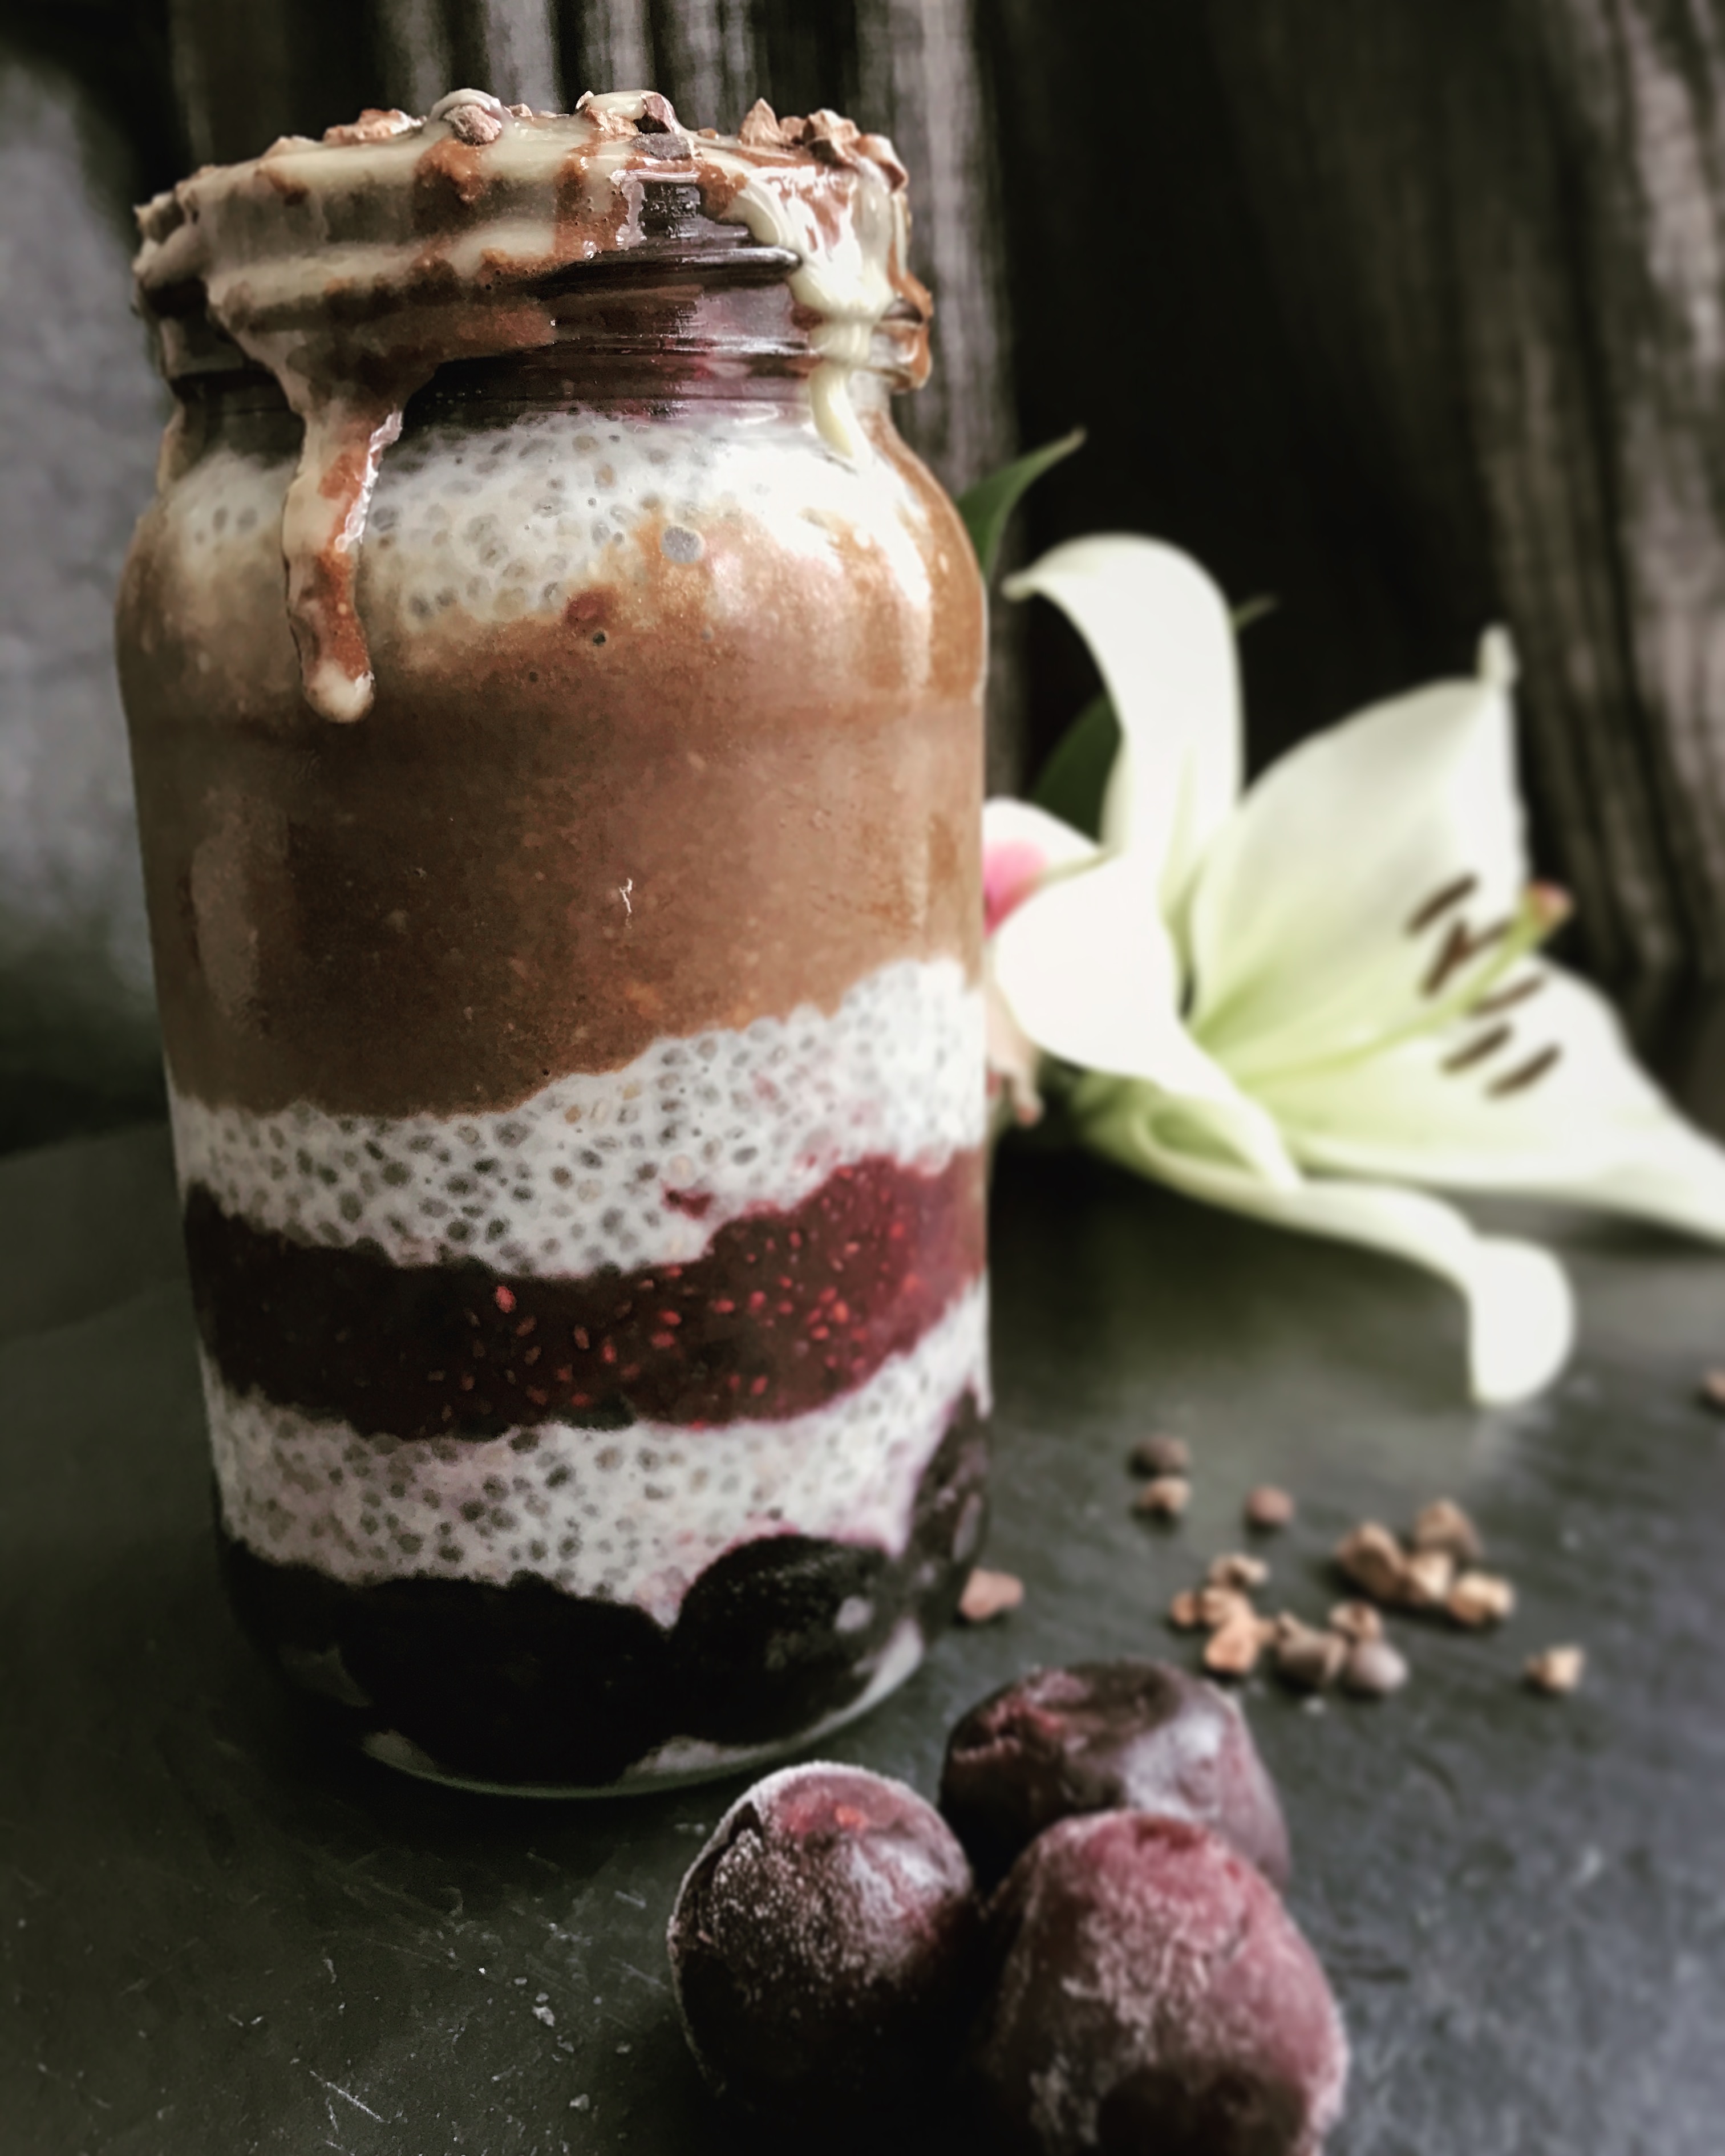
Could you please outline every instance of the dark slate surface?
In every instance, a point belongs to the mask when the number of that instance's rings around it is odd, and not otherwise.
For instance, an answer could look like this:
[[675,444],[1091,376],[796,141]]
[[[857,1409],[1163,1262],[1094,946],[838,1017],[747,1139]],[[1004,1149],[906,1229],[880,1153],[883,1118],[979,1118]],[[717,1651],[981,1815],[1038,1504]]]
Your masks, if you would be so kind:
[[[1496,1639],[1400,1625],[1415,1678],[1393,1702],[1312,1707],[1255,1684],[1248,1710],[1291,1814],[1298,1869],[1291,1901],[1339,1989],[1356,2051],[1350,2112],[1331,2156],[1718,2156],[1725,2106],[1725,1586],[1717,1553],[1725,1507],[1725,1427],[1693,1402],[1698,1368],[1725,1356],[1725,1259],[1626,1228],[1569,1234],[1588,1332],[1576,1368],[1548,1401],[1514,1413],[1476,1414],[1460,1396],[1460,1311],[1444,1291],[1391,1264],[1228,1221],[1081,1162],[1008,1160],[997,1192],[999,1506],[990,1555],[1029,1584],[1017,1617],[950,1640],[901,1695],[829,1748],[933,1789],[945,1728],[965,1705],[1032,1661],[1192,1649],[1163,1629],[1168,1597],[1229,1546],[1245,1488],[1270,1476],[1300,1492],[1301,1522],[1272,1547],[1277,1595],[1312,1616],[1332,1599],[1322,1555],[1350,1521],[1449,1492],[1471,1504],[1522,1595],[1522,1612]],[[674,2026],[660,1938],[677,1878],[737,1784],[592,1807],[480,1800],[417,1784],[309,1744],[230,1625],[217,1591],[187,1298],[177,1266],[164,1136],[151,1128],[0,1164],[0,2144],[10,2156],[244,2156],[244,2152],[693,2152],[723,2147]],[[1148,1427],[1186,1432],[1197,1455],[1197,1497],[1183,1527],[1160,1532],[1129,1517],[1123,1452]],[[1530,1698],[1514,1681],[1527,1650],[1568,1637],[1589,1650],[1586,1688],[1562,1703]]]

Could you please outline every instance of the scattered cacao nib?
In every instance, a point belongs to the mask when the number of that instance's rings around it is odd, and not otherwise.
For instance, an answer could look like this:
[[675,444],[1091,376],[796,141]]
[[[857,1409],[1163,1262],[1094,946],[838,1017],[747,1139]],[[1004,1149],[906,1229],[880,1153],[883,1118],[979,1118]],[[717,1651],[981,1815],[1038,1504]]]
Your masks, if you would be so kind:
[[1160,1474],[1147,1482],[1135,1500],[1133,1510],[1152,1517],[1172,1520],[1179,1518],[1189,1507],[1191,1493],[1191,1483],[1182,1476]]
[[1358,1640],[1349,1648],[1342,1671],[1342,1681],[1346,1690],[1364,1697],[1382,1697],[1399,1690],[1408,1679],[1408,1664],[1396,1648],[1386,1639]]
[[741,123],[738,139],[747,147],[767,147],[781,149],[788,146],[786,133],[773,109],[765,99],[757,99]]
[[1574,1691],[1581,1681],[1585,1668],[1585,1651],[1576,1645],[1563,1645],[1548,1648],[1530,1657],[1524,1666],[1524,1680],[1531,1688],[1548,1696],[1560,1696]]
[[457,140],[470,146],[485,146],[497,141],[504,130],[501,110],[494,100],[484,105],[474,100],[454,103],[440,115]]
[[1718,1413],[1725,1414],[1725,1368],[1715,1368],[1707,1371],[1702,1378],[1699,1388],[1699,1396],[1702,1403]]
[[1175,1435],[1153,1435],[1139,1441],[1134,1447],[1128,1461],[1132,1472],[1145,1476],[1179,1476],[1186,1475],[1190,1467],[1190,1450],[1187,1441]]
[[865,138],[853,121],[828,108],[819,108],[801,119],[788,116],[783,122],[787,135],[824,162],[835,165],[855,167],[859,156],[870,154],[862,146]]
[[1429,1610],[1444,1607],[1455,1581],[1455,1561],[1446,1551],[1434,1549],[1415,1551],[1407,1559],[1404,1567],[1399,1594],[1395,1599],[1409,1609]]
[[329,146],[347,146],[383,141],[421,127],[424,123],[398,109],[365,108],[355,121],[326,128],[321,140]]
[[1445,1606],[1452,1620],[1472,1630],[1502,1622],[1513,1613],[1516,1600],[1514,1587],[1507,1579],[1478,1570],[1463,1573],[1451,1589]]
[[1245,1502],[1244,1517],[1247,1526],[1258,1532],[1274,1532],[1288,1526],[1296,1516],[1296,1506],[1291,1494],[1274,1486],[1258,1486],[1250,1492]]
[[1208,1585],[1177,1594],[1169,1606],[1169,1619],[1178,1629],[1215,1630],[1240,1617],[1255,1615],[1250,1599],[1236,1589]]
[[1327,1689],[1338,1680],[1350,1652],[1349,1642],[1337,1633],[1312,1628],[1286,1612],[1276,1620],[1272,1652],[1276,1673],[1292,1685],[1313,1691]]
[[971,1572],[960,1599],[957,1614],[965,1624],[975,1625],[988,1623],[1019,1607],[1024,1599],[1024,1589],[1021,1580],[1011,1573],[977,1568]]
[[1370,1603],[1350,1599],[1336,1604],[1330,1612],[1327,1622],[1329,1629],[1350,1642],[1379,1640],[1384,1635],[1383,1620],[1378,1609]]
[[1257,1616],[1248,1609],[1231,1617],[1211,1633],[1203,1651],[1203,1665],[1211,1674],[1241,1678],[1250,1675],[1274,1634],[1274,1625]]
[[1334,1551],[1334,1560],[1345,1576],[1373,1600],[1394,1603],[1401,1599],[1407,1565],[1407,1558],[1398,1538],[1379,1522],[1366,1522],[1352,1530]]
[[477,106],[461,106],[455,109],[449,116],[451,131],[464,142],[473,146],[484,146],[496,140],[502,131],[501,123],[492,116]]
[[1209,1585],[1231,1588],[1246,1594],[1264,1584],[1270,1576],[1270,1568],[1265,1561],[1255,1556],[1239,1553],[1226,1553],[1214,1558],[1206,1574]]
[[1483,1543],[1475,1525],[1467,1514],[1450,1500],[1440,1499],[1425,1506],[1417,1515],[1409,1542],[1414,1553],[1437,1552],[1449,1555],[1458,1565],[1476,1565],[1483,1555]]

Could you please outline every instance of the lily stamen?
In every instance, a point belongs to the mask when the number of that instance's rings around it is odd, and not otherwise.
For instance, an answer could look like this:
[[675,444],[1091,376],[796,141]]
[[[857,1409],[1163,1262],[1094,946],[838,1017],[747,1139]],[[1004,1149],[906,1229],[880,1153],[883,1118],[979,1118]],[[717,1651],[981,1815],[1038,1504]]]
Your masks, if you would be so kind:
[[1479,877],[1468,872],[1440,887],[1419,907],[1405,925],[1404,932],[1411,936],[1419,935],[1472,894],[1478,886]]
[[1471,1008],[1471,1015],[1476,1017],[1491,1016],[1515,1007],[1538,993],[1546,985],[1547,975],[1536,973],[1510,986],[1476,1002]]
[[[1421,986],[1421,993],[1430,996],[1438,993],[1458,967],[1507,936],[1509,948],[1485,969],[1485,977],[1470,1000],[1477,1009],[1480,994],[1502,978],[1518,957],[1538,947],[1568,921],[1574,909],[1569,893],[1557,885],[1536,880],[1523,890],[1515,917],[1475,933],[1463,923],[1453,924],[1437,958]],[[1521,994],[1532,993],[1532,988],[1522,988]]]
[[1557,886],[1536,883],[1525,888],[1514,917],[1489,931],[1471,935],[1463,924],[1455,924],[1450,937],[1464,938],[1470,957],[1486,950],[1491,953],[1457,988],[1406,1021],[1330,1055],[1299,1064],[1252,1072],[1249,1083],[1255,1088],[1346,1068],[1375,1059],[1414,1040],[1443,1031],[1476,1014],[1499,983],[1568,917],[1571,907],[1568,895]]
[[1508,933],[1512,923],[1507,919],[1475,934],[1463,921],[1452,924],[1432,966],[1420,986],[1420,993],[1428,997],[1438,994],[1455,972]]
[[1524,888],[1514,918],[1499,929],[1482,932],[1475,941],[1476,947],[1495,943],[1497,947],[1476,975],[1420,1020],[1390,1038],[1399,1040],[1480,1012],[1485,998],[1522,959],[1540,946],[1568,918],[1574,906],[1568,893],[1555,885],[1534,882]]
[[1488,1098],[1501,1098],[1524,1091],[1538,1081],[1560,1060],[1562,1047],[1553,1044],[1542,1050],[1526,1063],[1493,1082],[1486,1090]]
[[1445,1071],[1452,1073],[1464,1070],[1487,1059],[1512,1038],[1512,1028],[1507,1024],[1500,1024],[1491,1029],[1444,1060],[1440,1066]]
[[1568,921],[1575,909],[1569,892],[1560,885],[1539,880],[1529,886],[1526,894],[1526,901],[1538,911],[1543,923],[1543,932],[1548,936]]

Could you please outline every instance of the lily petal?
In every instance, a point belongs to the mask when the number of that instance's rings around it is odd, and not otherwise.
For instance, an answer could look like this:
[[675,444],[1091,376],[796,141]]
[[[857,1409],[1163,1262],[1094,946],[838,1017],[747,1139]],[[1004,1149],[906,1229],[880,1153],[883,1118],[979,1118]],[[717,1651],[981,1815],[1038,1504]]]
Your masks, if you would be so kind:
[[1074,867],[1096,859],[1099,850],[1095,842],[1047,812],[1027,802],[1001,797],[986,801],[983,812],[985,924],[989,935],[1029,895],[1049,871]]
[[[983,812],[983,886],[986,932],[990,939],[1001,924],[1033,893],[1048,874],[1085,865],[1098,857],[1095,842],[1037,806],[1008,797],[985,802]],[[1012,1122],[1028,1127],[1040,1120],[1044,1109],[1037,1083],[1041,1054],[1014,1016],[993,977],[993,941],[988,945],[985,1002],[992,1135],[996,1137]]]
[[1180,1142],[1165,1103],[1142,1086],[1121,1086],[1092,1091],[1084,1112],[1084,1137],[1095,1148],[1191,1196],[1299,1232],[1354,1242],[1404,1258],[1450,1281],[1461,1292],[1468,1308],[1470,1373],[1474,1397],[1485,1403],[1508,1403],[1529,1398],[1549,1383],[1566,1363],[1574,1339],[1574,1298],[1563,1269],[1548,1250],[1516,1239],[1481,1236],[1455,1208],[1428,1195],[1383,1184],[1302,1178],[1292,1188],[1272,1188],[1230,1164],[1191,1152]]
[[1101,850],[1096,842],[1035,803],[1010,797],[992,797],[983,803],[983,818],[984,852],[1002,844],[1024,844],[1035,847],[1052,866],[1069,866],[1096,858]]
[[983,984],[989,1137],[992,1142],[1013,1123],[1028,1128],[1040,1121],[1045,1108],[1038,1085],[1041,1054],[1019,1026],[991,978]]
[[1204,851],[1233,808],[1240,789],[1243,762],[1239,678],[1233,628],[1224,600],[1216,585],[1189,557],[1162,543],[1132,535],[1101,535],[1067,542],[1007,582],[1004,590],[1014,599],[1040,593],[1061,608],[1089,644],[1119,720],[1123,740],[1105,798],[1102,833],[1108,848],[1137,852],[1149,862],[1164,918],[1177,919]]
[[1144,861],[1128,855],[1048,882],[1006,918],[990,943],[993,981],[1024,1032],[1045,1052],[1092,1071],[1144,1080],[1186,1103],[1224,1148],[1274,1184],[1298,1179],[1271,1120],[1190,1037],[1178,1016],[1179,969],[1173,942],[1161,921]]
[[1725,1240],[1725,1150],[1688,1126],[1633,1059],[1615,1009],[1599,991],[1557,966],[1536,960],[1521,968],[1467,1020],[1437,1035],[1409,1041],[1389,1054],[1320,1065],[1259,1082],[1253,1090],[1281,1127],[1293,1153],[1307,1168],[1457,1188],[1531,1193],[1639,1212]]
[[1604,1173],[1565,1187],[1555,1194],[1570,1202],[1650,1219],[1711,1240],[1725,1243],[1725,1148],[1686,1123],[1672,1111],[1665,1124]]
[[1254,785],[1206,858],[1189,912],[1195,1033],[1250,1086],[1265,1072],[1357,1047],[1433,1009],[1434,1000],[1490,954],[1483,938],[1512,916],[1527,877],[1522,812],[1514,780],[1511,712],[1507,685],[1495,669],[1493,678],[1438,684],[1373,707],[1295,747]]

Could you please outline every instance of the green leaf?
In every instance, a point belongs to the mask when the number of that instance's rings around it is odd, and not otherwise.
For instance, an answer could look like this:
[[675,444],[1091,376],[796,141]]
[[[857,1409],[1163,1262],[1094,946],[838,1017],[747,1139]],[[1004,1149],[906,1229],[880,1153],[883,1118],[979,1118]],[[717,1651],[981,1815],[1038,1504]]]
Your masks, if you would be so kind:
[[1030,452],[978,480],[958,498],[957,506],[971,538],[985,582],[993,578],[1005,526],[1020,496],[1045,471],[1077,450],[1086,440],[1084,429],[1078,429],[1060,439]]
[[1029,796],[1033,803],[1092,839],[1100,838],[1102,802],[1106,784],[1120,743],[1120,727],[1109,697],[1105,691],[1094,697],[1060,739],[1040,772]]

